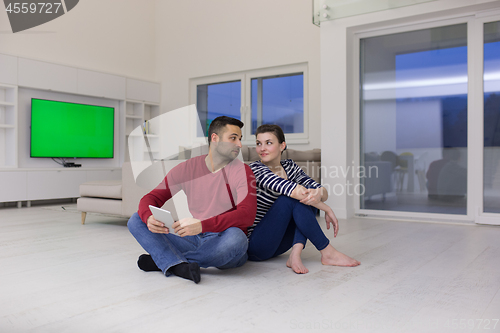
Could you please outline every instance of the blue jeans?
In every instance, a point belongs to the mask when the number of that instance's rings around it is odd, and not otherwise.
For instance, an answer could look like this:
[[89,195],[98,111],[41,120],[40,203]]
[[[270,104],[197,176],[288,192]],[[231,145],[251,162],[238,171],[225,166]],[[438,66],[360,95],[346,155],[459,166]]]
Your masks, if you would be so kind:
[[246,262],[248,243],[246,235],[241,229],[234,227],[229,228],[222,232],[217,233],[213,232],[207,232],[192,236],[179,237],[173,234],[164,234],[152,233],[136,212],[128,221],[128,227],[130,231],[139,243],[151,256],[158,267],[168,277],[171,273],[167,271],[171,267],[184,262],[196,262],[201,268],[214,267],[221,269],[233,268],[241,266]]
[[327,247],[329,243],[329,239],[325,236],[316,219],[316,208],[312,206],[303,204],[300,201],[281,194],[254,229],[249,238],[248,253],[248,259],[252,261],[260,261],[269,259],[277,256],[287,251],[294,245],[298,243],[305,244],[308,238],[316,248],[320,251]]

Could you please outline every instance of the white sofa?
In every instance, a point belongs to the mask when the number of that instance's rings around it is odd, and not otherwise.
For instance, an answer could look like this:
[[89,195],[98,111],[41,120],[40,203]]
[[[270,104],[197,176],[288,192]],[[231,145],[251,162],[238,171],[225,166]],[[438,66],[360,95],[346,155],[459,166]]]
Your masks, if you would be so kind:
[[[106,214],[124,217],[131,217],[138,209],[138,205],[141,198],[157,185],[162,180],[150,180],[148,185],[144,180],[142,184],[135,180],[130,162],[125,162],[122,167],[122,181],[94,181],[85,183],[80,186],[80,197],[77,201],[77,209],[82,212],[82,225],[85,221],[87,212]],[[172,200],[169,200],[163,207],[172,212],[175,218],[177,218],[176,211]]]

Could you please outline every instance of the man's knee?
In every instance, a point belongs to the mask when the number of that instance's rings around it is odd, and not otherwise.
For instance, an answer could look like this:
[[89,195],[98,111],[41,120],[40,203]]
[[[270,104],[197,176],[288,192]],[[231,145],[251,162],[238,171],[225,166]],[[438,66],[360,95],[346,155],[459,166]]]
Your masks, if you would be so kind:
[[242,255],[237,261],[234,265],[234,268],[243,266],[246,262],[248,259],[248,255],[246,252],[242,254]]
[[242,230],[238,228],[232,227],[221,233],[220,235],[222,238],[220,245],[218,248],[218,252],[214,253],[215,256],[219,258],[225,258],[223,266],[216,266],[220,269],[234,268],[242,266],[247,260],[247,255],[248,243],[247,238],[245,234]]
[[235,227],[231,227],[223,232],[224,239],[223,244],[224,249],[231,252],[235,255],[241,254],[245,254],[248,248],[248,244],[247,237],[244,232],[240,229]]
[[130,218],[127,223],[127,226],[130,232],[133,234],[136,229],[137,231],[137,228],[142,227],[143,223],[137,212],[130,217]]

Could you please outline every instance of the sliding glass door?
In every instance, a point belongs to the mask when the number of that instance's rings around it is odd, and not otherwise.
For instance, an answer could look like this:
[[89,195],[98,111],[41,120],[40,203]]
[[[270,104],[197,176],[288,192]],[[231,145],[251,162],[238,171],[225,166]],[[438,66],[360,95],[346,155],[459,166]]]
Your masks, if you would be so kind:
[[500,20],[495,21],[481,22],[483,38],[483,43],[482,47],[483,53],[483,100],[483,149],[483,171],[482,208],[479,213],[478,219],[479,223],[500,224]]
[[[364,34],[359,34],[359,164],[361,171],[359,181],[363,190],[359,198],[358,213],[380,215],[411,216],[464,220],[480,220],[479,216],[491,218],[489,224],[500,220],[495,214],[500,213],[500,21],[482,20],[471,17]],[[482,184],[482,192],[476,184]],[[485,121],[474,122],[480,118]]]
[[467,69],[467,23],[459,24],[361,39],[361,61],[362,65],[361,82],[362,89],[361,102],[361,161],[365,169],[372,172],[362,179],[365,191],[361,199],[361,208],[372,210],[386,210],[414,212],[457,214],[466,214],[467,200],[467,102],[468,98],[467,89],[468,74]]

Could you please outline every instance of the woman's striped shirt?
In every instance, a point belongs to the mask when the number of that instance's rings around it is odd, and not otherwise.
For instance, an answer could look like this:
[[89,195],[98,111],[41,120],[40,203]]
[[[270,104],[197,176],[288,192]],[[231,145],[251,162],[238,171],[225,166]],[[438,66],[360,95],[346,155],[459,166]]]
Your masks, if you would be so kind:
[[298,184],[308,188],[318,188],[322,186],[312,179],[291,159],[281,160],[281,164],[287,175],[288,180],[282,178],[273,173],[266,165],[259,161],[252,162],[249,166],[250,166],[256,178],[257,204],[257,209],[256,218],[252,226],[248,228],[248,235],[249,237],[255,227],[260,221],[271,207],[276,199],[281,195],[291,196],[292,193]]

